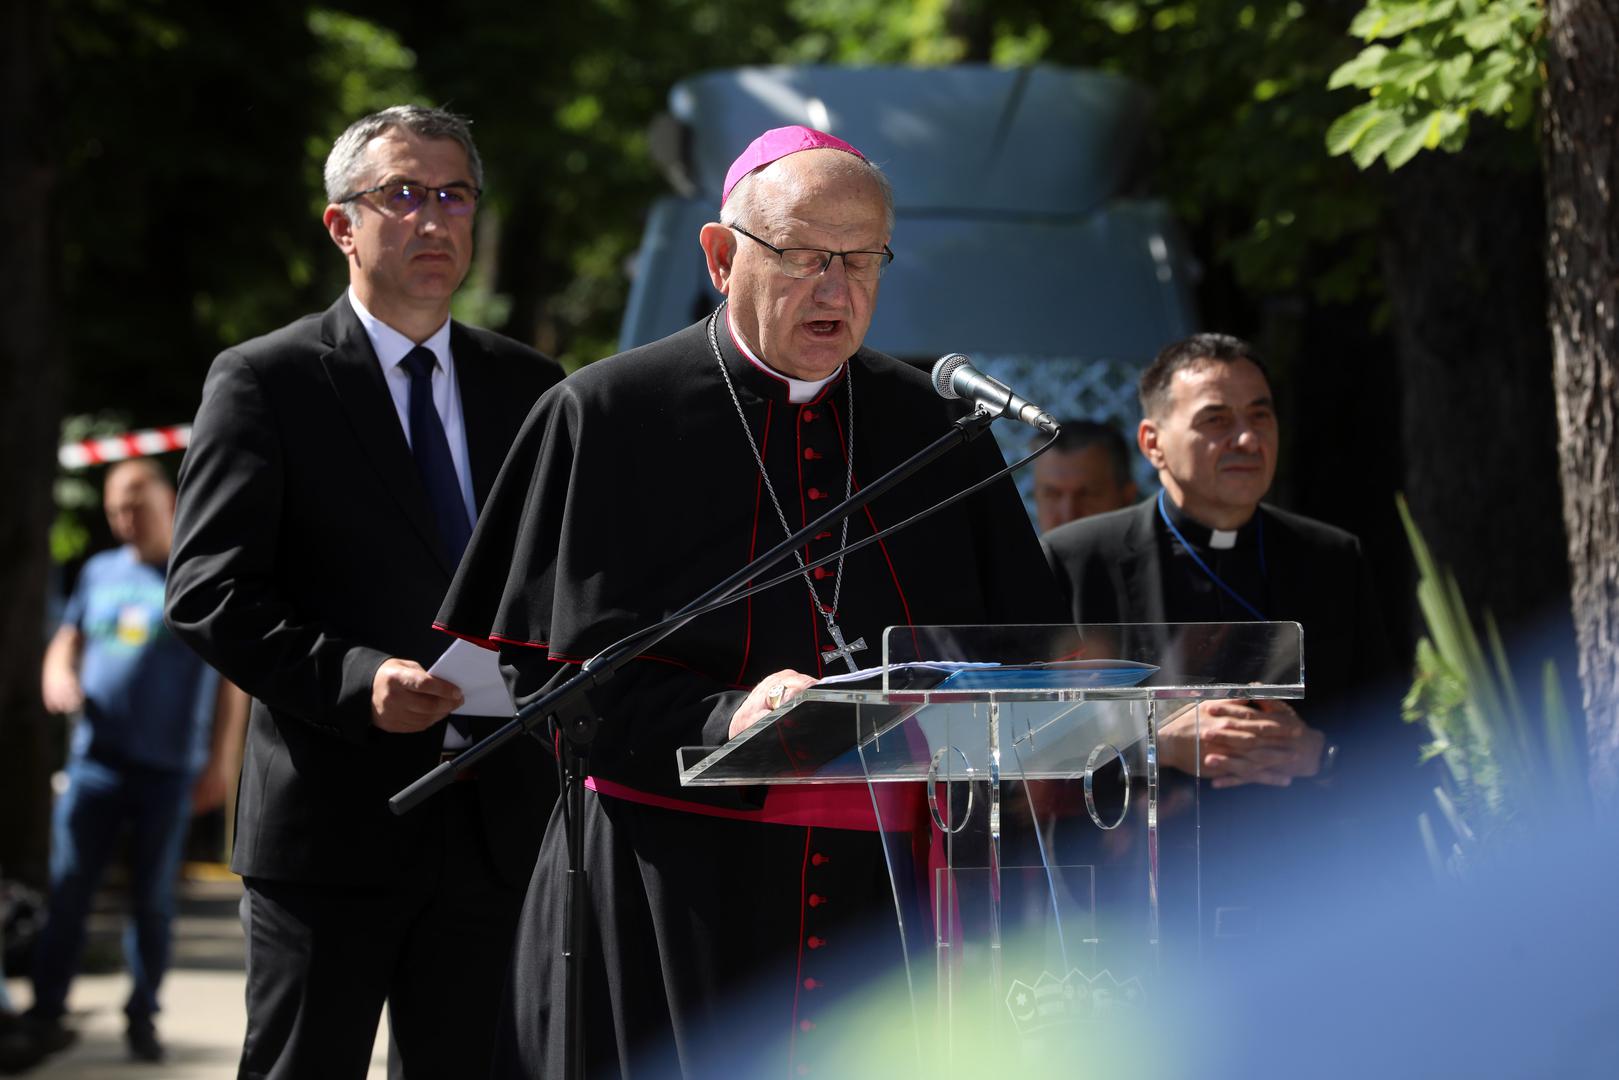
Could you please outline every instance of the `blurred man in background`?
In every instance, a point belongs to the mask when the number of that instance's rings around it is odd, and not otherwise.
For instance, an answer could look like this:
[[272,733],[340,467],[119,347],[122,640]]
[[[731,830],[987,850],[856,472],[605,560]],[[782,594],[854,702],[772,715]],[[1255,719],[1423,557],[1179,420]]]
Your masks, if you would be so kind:
[[136,1060],[160,1061],[165,1053],[154,1024],[160,986],[168,963],[176,879],[190,815],[220,806],[230,785],[243,714],[230,688],[163,624],[162,611],[174,512],[175,490],[155,463],[141,458],[112,466],[105,480],[105,508],[113,535],[122,545],[87,561],[43,661],[42,694],[51,712],[79,715],[66,768],[67,786],[53,810],[49,917],[33,954],[31,969],[35,996],[25,1021],[42,1050],[59,1050],[75,1038],[62,1023],[70,984],[78,970],[93,896],[124,829],[128,827],[130,926],[125,939],[125,957],[133,984],[126,1008],[128,1049]]
[[[1126,507],[1140,496],[1131,474],[1130,452],[1121,433],[1110,424],[1091,420],[1077,419],[1063,421],[1055,445],[1033,463],[1034,493],[1039,531],[1044,534],[1073,520]],[[1043,435],[1030,442],[1031,450],[1044,443]]]

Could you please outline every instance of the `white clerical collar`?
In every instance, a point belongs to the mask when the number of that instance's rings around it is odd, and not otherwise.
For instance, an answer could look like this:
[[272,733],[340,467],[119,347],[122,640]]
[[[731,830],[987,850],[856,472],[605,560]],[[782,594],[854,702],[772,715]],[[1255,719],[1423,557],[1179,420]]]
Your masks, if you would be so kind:
[[[373,315],[358,298],[351,285],[348,290],[348,299],[367,333],[384,373],[392,372],[417,343]],[[453,375],[452,358],[450,346],[450,321],[447,317],[445,322],[428,338],[420,344],[434,353],[441,371],[446,375]]]
[[1178,527],[1185,536],[1200,546],[1215,550],[1230,550],[1237,547],[1244,531],[1252,533],[1255,528],[1258,517],[1257,507],[1253,516],[1238,529],[1228,530],[1210,527],[1190,515],[1170,497],[1163,500],[1168,518],[1173,518],[1173,525]]
[[796,379],[779,372],[765,363],[756,356],[737,332],[731,317],[730,307],[726,307],[727,325],[733,341],[737,348],[758,370],[771,377],[786,384],[789,389],[789,400],[793,403],[805,403],[813,400],[825,386],[836,378],[841,368],[825,378],[811,382]]

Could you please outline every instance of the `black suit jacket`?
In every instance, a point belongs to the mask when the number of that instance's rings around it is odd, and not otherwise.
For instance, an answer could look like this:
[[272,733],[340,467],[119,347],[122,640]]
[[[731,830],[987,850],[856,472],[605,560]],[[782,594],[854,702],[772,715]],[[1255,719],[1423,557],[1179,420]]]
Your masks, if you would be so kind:
[[[1306,697],[1299,705],[1300,716],[1344,747],[1345,761],[1352,759],[1358,718],[1375,715],[1382,735],[1398,734],[1397,704],[1385,686],[1392,666],[1368,567],[1356,537],[1341,529],[1269,506],[1261,506],[1270,584],[1268,619],[1299,622],[1304,630]],[[1052,531],[1042,541],[1073,621],[1094,623],[1186,621],[1184,614],[1166,610],[1156,503],[1151,498],[1134,506],[1073,522]]]
[[[1421,732],[1399,718],[1399,695],[1367,565],[1356,538],[1342,529],[1262,505],[1268,584],[1265,613],[1272,620],[1297,621],[1304,628],[1305,698],[1296,704],[1301,717],[1340,749],[1331,779],[1279,788],[1253,784],[1218,791],[1171,773],[1161,775],[1160,820],[1181,819],[1167,826],[1164,880],[1198,878],[1199,891],[1175,890],[1169,922],[1202,916],[1204,933],[1217,928],[1222,908],[1259,906],[1258,928],[1289,911],[1313,910],[1306,893],[1372,875],[1398,880],[1422,865],[1414,821],[1429,780],[1418,764]],[[1049,533],[1043,542],[1074,620],[1091,623],[1185,621],[1183,613],[1166,610],[1162,543],[1154,499],[1132,507],[1074,522]],[[1176,795],[1197,790],[1197,801]],[[1196,828],[1186,828],[1194,806]]]
[[[431,625],[455,569],[435,530],[429,503],[370,340],[345,294],[328,310],[221,353],[209,372],[181,476],[166,613],[173,630],[254,698],[239,795],[233,869],[242,875],[313,882],[384,882],[398,874],[428,814],[390,815],[386,799],[437,763],[444,724],[410,735],[387,734],[370,725],[371,687],[376,669],[390,656],[430,665],[450,642]],[[562,376],[558,367],[535,351],[489,332],[452,324],[451,338],[476,504],[482,507],[513,437],[536,398]],[[522,738],[483,768],[477,781],[491,855],[502,879],[525,886],[555,791],[552,768],[538,744]]]

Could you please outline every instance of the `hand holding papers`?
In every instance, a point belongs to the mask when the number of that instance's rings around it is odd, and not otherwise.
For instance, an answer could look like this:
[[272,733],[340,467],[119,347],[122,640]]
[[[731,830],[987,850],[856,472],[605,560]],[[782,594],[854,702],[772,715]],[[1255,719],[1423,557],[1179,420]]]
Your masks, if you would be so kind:
[[455,710],[458,715],[509,718],[515,714],[515,707],[499,667],[499,653],[482,648],[462,639],[456,639],[432,666],[428,673],[453,683],[460,688],[464,698],[463,704]]

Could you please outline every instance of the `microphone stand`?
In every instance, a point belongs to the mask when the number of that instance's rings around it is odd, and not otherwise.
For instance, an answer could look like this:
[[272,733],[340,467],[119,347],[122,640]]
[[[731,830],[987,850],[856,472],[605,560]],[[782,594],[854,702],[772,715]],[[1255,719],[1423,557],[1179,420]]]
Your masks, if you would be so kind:
[[517,735],[530,732],[548,717],[561,738],[565,817],[569,861],[564,950],[566,981],[565,1074],[569,1080],[583,1080],[585,1075],[583,1007],[585,928],[588,883],[584,863],[584,782],[588,774],[589,751],[601,722],[591,696],[629,661],[682,628],[705,606],[729,596],[754,577],[778,563],[817,534],[842,521],[958,445],[973,440],[987,430],[1000,413],[982,408],[954,422],[947,433],[685,605],[668,620],[630,636],[584,662],[576,675],[517,710],[513,719],[450,761],[443,762],[391,797],[388,804],[394,815],[402,815],[447,786],[456,772],[469,768]]

